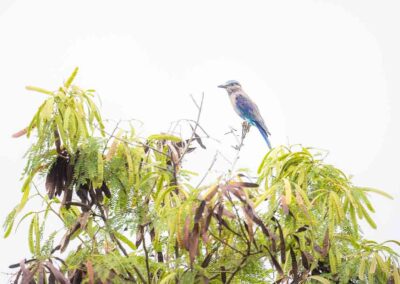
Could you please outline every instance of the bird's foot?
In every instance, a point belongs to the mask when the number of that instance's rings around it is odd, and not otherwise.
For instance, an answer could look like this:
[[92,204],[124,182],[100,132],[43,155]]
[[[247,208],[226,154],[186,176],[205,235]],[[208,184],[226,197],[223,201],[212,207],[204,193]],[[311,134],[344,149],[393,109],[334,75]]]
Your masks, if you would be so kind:
[[250,130],[251,125],[246,121],[243,121],[242,126],[242,136],[245,137],[246,135]]

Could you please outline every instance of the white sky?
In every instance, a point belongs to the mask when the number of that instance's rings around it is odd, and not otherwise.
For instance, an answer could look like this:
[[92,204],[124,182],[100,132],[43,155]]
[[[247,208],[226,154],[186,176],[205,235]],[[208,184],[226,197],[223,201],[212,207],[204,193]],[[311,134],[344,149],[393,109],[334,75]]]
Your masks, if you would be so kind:
[[[21,182],[18,178],[25,162],[21,159],[30,142],[25,139],[12,140],[9,135],[25,126],[43,99],[42,95],[25,91],[25,85],[35,85],[53,90],[68,76],[75,66],[81,67],[77,83],[83,87],[96,89],[101,97],[103,117],[116,120],[135,118],[145,123],[139,130],[142,135],[168,130],[170,122],[182,118],[195,118],[196,110],[189,95],[200,98],[201,92],[205,93],[204,109],[200,124],[219,142],[205,141],[209,149],[189,157],[188,166],[200,173],[207,169],[216,150],[222,151],[228,158],[232,158],[232,137],[224,136],[231,126],[239,129],[241,121],[232,109],[227,96],[217,85],[230,79],[239,80],[248,94],[256,101],[271,132],[272,145],[296,143],[330,150],[329,161],[353,176],[356,184],[380,188],[396,197],[393,201],[377,196],[371,196],[377,212],[374,216],[379,230],[365,229],[367,236],[379,240],[400,239],[400,231],[397,218],[400,214],[399,145],[400,141],[399,56],[400,1],[196,1],[108,1],[0,0],[0,89],[3,106],[0,116],[0,151],[3,196],[0,200],[1,222],[19,199]],[[28,255],[26,230],[22,229],[6,240],[0,239],[0,272],[8,271],[6,266]],[[265,144],[257,130],[251,129],[239,165],[255,169],[266,151]],[[214,175],[228,168],[228,164],[219,158]]]

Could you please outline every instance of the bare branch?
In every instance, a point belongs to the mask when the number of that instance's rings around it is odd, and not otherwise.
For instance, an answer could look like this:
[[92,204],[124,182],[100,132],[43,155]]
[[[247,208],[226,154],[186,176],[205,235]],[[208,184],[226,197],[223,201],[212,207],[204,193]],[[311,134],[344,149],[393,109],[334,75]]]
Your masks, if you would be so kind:
[[217,160],[218,154],[220,152],[216,151],[216,153],[215,153],[212,161],[209,167],[206,172],[203,176],[202,178],[196,186],[196,188],[199,188],[200,186],[206,178],[212,169],[215,164]]
[[[198,107],[198,112],[195,126],[194,127],[190,138],[188,142],[185,147],[185,148],[178,161],[177,164],[181,164],[180,163],[188,151],[190,145],[194,139],[196,131],[198,127],[200,118],[202,112],[202,108],[204,99],[204,93],[202,93],[201,101],[199,106]],[[197,107],[197,104],[196,105]]]

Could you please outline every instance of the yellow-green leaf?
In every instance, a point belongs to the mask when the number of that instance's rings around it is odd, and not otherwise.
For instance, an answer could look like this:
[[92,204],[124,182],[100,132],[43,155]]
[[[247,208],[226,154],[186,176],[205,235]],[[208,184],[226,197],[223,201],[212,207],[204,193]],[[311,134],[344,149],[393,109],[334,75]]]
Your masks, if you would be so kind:
[[377,260],[375,256],[372,259],[369,270],[369,274],[374,274],[376,270],[377,262]]
[[361,261],[358,272],[358,276],[360,280],[364,280],[365,272],[366,263],[366,259],[364,258],[362,258]]
[[176,272],[173,272],[169,274],[162,279],[159,283],[159,284],[163,284],[170,283],[173,281],[174,281],[176,274]]
[[391,199],[395,199],[391,195],[383,191],[373,188],[369,188],[363,187],[365,188],[360,188],[364,191],[369,192],[373,192],[388,198]]
[[358,223],[356,213],[353,205],[351,203],[350,206],[349,204],[350,208],[349,210],[350,212],[351,221],[353,225],[353,231],[355,232],[355,236],[358,237]]
[[128,182],[131,187],[134,183],[134,175],[133,162],[129,147],[124,142],[123,146],[124,144],[125,153],[128,166]]
[[377,260],[378,265],[383,272],[387,275],[389,273],[389,269],[386,263],[378,253],[375,253],[375,256]]
[[30,252],[33,254],[35,253],[34,239],[33,234],[34,236],[35,218],[36,220],[35,216],[34,216],[31,221],[28,234],[28,244]]
[[326,284],[330,284],[331,282],[331,281],[321,276],[320,276],[312,275],[314,276],[309,276],[308,279],[313,279],[319,281],[321,283]]
[[333,238],[334,233],[335,229],[335,222],[334,209],[334,205],[331,199],[329,199],[328,212],[328,218],[329,234],[330,238]]
[[96,179],[99,186],[102,184],[103,180],[104,169],[104,165],[103,156],[101,152],[98,152],[97,171],[97,175]]
[[335,253],[334,253],[333,249],[331,249],[329,255],[329,262],[331,271],[334,275],[337,272],[336,263]]
[[153,134],[155,135],[150,135],[148,138],[148,140],[169,140],[175,142],[181,142],[182,140],[182,139],[176,136],[167,134]]
[[64,129],[68,129],[68,131],[70,127],[69,120],[70,122],[71,112],[72,112],[71,107],[67,107],[64,113],[64,117],[63,124]]
[[288,205],[291,203],[292,194],[290,182],[287,178],[283,179],[284,182],[285,194],[286,201]]
[[23,195],[22,195],[20,203],[17,209],[17,212],[19,212],[23,209],[25,205],[28,200],[30,192],[30,184],[32,180],[32,175],[30,175],[25,181],[22,188]]
[[47,121],[52,117],[54,109],[54,98],[51,98],[47,99],[43,105],[43,106],[40,112],[40,118],[44,121],[46,122]]
[[7,238],[10,234],[13,227],[14,221],[14,220],[10,222],[7,227],[4,235],[4,238]]
[[345,215],[340,201],[338,196],[335,192],[331,191],[330,194],[330,198],[332,199],[333,205],[334,203],[340,220],[343,220]]
[[36,255],[40,255],[40,236],[39,219],[38,215],[37,213],[34,217],[34,225],[35,243],[35,253]]
[[302,198],[305,203],[306,207],[309,208],[311,207],[311,203],[308,198],[307,194],[305,192],[299,185],[295,184],[296,191],[299,192]]
[[64,85],[65,88],[68,88],[71,84],[76,76],[79,69],[80,68],[76,67],[73,72],[67,80]]
[[362,212],[363,218],[364,216],[366,220],[371,227],[375,229],[377,228],[377,225],[376,224],[370,216],[364,207],[360,205],[359,207]]
[[127,238],[127,237],[120,233],[116,231],[113,231],[114,236],[121,241],[127,245],[133,250],[136,250],[137,248],[134,243]]
[[33,86],[26,86],[26,88],[25,86],[26,90],[39,92],[45,94],[49,95],[53,95],[53,92],[49,91],[45,89]]
[[394,267],[393,272],[393,276],[395,284],[400,284],[400,276],[398,270],[398,268]]

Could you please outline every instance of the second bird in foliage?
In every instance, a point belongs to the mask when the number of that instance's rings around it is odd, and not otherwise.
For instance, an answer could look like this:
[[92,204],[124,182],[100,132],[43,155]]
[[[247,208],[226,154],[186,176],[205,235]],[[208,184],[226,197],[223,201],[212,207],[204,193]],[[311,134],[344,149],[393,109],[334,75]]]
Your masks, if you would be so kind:
[[271,134],[266,126],[264,121],[257,106],[243,90],[239,82],[234,80],[229,80],[225,84],[217,86],[220,88],[224,88],[227,91],[234,109],[239,116],[250,124],[257,127],[267,144],[270,149],[272,148],[269,138],[268,138]]

